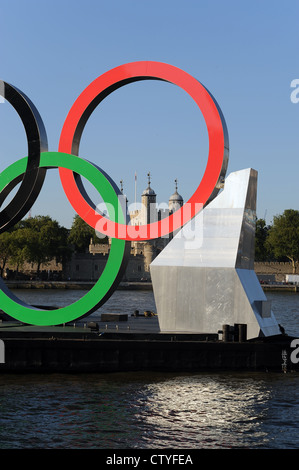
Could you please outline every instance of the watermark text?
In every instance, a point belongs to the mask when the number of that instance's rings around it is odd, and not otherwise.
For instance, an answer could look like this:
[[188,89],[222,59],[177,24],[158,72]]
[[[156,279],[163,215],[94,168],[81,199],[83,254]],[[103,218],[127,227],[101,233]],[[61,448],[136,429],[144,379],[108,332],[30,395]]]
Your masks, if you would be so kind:
[[115,454],[106,458],[106,465],[130,465],[134,468],[137,468],[140,464],[144,463],[148,463],[154,465],[184,465],[189,464],[193,465],[193,461],[190,454],[154,454],[146,458],[125,456],[119,456]]
[[[106,236],[137,241],[141,239],[170,238],[175,235],[178,239],[183,237],[186,249],[197,249],[202,245],[203,237],[203,203],[187,203],[179,210],[169,213],[165,203],[160,204],[152,203],[146,206],[139,202],[136,209],[136,204],[131,204],[126,207],[122,199],[124,197],[119,195],[119,210],[118,214],[112,204],[104,202],[97,205],[96,212],[102,216],[96,224],[95,230],[98,238],[105,238]],[[121,223],[120,220],[127,219],[127,223]],[[111,221],[116,221],[116,224],[111,224]]]
[[291,93],[290,98],[292,103],[297,104],[299,101],[299,79],[293,79],[290,84],[291,88],[295,88],[294,89]]
[[291,344],[291,348],[295,348],[292,352],[290,356],[291,361],[293,364],[297,364],[299,361],[299,338],[292,340]]

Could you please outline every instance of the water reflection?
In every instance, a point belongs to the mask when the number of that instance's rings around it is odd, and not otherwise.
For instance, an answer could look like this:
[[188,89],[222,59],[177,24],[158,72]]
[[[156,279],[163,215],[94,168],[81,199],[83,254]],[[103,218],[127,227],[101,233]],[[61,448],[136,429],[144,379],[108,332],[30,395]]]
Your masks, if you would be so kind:
[[298,293],[288,292],[268,292],[266,293],[268,300],[271,301],[274,314],[278,322],[284,326],[287,334],[299,337],[299,297]]
[[98,375],[0,376],[0,448],[67,448],[138,449],[262,448],[299,448],[299,386],[299,374],[214,374],[178,375],[139,373],[128,373]]
[[204,447],[218,448],[229,447],[247,447],[251,444],[258,447],[268,441],[267,433],[260,426],[267,414],[270,391],[264,386],[263,382],[252,378],[241,378],[222,376],[199,376],[194,377],[177,377],[163,383],[150,385],[143,390],[147,398],[146,407],[141,407],[139,400],[135,405],[138,409],[136,415],[144,424],[146,430],[152,429],[152,436],[148,440],[148,432],[142,437],[151,446],[159,445],[166,448],[170,446],[191,448]]
[[[124,373],[120,374],[78,375],[0,375],[0,448],[59,448],[140,449],[243,448],[299,448],[299,374],[293,374],[181,374]],[[119,311],[130,314],[135,309],[155,310],[152,291],[116,291],[109,301],[92,316],[97,319],[102,311]],[[299,294],[269,294],[277,320],[286,327],[287,333],[299,336]],[[61,306],[71,303],[85,291],[20,291],[16,293],[29,303]]]
[[[88,319],[99,319],[102,312],[116,312],[132,314],[136,308],[142,312],[146,310],[156,311],[156,308],[153,293],[152,291],[124,290],[116,290],[104,305],[91,315]],[[17,297],[31,305],[64,307],[73,303],[85,295],[87,291],[85,290],[41,289],[27,289],[15,289],[13,292]]]

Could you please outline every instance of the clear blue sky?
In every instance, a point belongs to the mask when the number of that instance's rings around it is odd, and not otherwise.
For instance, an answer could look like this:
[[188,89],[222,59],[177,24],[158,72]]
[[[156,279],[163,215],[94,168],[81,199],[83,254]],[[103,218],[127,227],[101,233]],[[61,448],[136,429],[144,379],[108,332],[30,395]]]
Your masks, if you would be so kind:
[[[57,150],[62,125],[73,102],[89,83],[107,70],[125,63],[140,60],[151,60],[169,63],[186,71],[203,83],[218,101],[227,122],[230,144],[229,172],[251,167],[259,171],[257,213],[270,224],[274,216],[289,208],[299,209],[299,105],[291,102],[291,81],[299,77],[298,43],[299,39],[299,1],[265,1],[137,0],[58,0],[0,0],[0,24],[1,46],[0,58],[1,78],[23,90],[36,105],[43,119],[48,134],[49,150]],[[80,147],[80,155],[96,163],[109,173],[117,184],[122,178],[129,202],[134,202],[134,175],[136,170],[138,199],[146,184],[148,170],[152,175],[152,187],[156,190],[159,202],[167,202],[174,189],[174,178],[179,179],[179,191],[187,201],[200,181],[206,162],[208,143],[203,118],[190,97],[176,86],[156,81],[125,86],[111,95],[98,107],[86,125]],[[1,170],[28,152],[22,124],[7,102],[0,105]],[[58,172],[53,169],[47,176],[42,192],[31,211],[32,215],[48,214],[67,227],[71,226],[74,214],[61,188]]]

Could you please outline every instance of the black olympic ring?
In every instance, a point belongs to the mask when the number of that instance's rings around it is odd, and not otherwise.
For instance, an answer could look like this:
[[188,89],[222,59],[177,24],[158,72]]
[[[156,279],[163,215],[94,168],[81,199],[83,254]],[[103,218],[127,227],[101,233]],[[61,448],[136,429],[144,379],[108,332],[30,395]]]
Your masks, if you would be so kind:
[[1,233],[12,227],[26,215],[39,195],[42,186],[46,175],[46,169],[39,166],[41,152],[47,151],[48,147],[46,131],[40,115],[36,108],[26,95],[15,87],[3,81],[0,81],[0,96],[3,96],[13,107],[20,117],[25,129],[28,145],[28,163],[24,176],[15,179],[8,184],[0,194],[0,205],[1,207],[5,199],[14,187],[21,181],[21,185],[15,195],[8,205],[0,211],[0,233]]

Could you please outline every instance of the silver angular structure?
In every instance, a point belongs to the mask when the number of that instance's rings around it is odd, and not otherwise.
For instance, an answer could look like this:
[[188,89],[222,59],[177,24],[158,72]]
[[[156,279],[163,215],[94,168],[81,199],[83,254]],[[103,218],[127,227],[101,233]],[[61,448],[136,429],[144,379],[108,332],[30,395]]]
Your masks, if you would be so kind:
[[181,229],[150,265],[154,294],[161,332],[217,333],[225,325],[247,324],[247,339],[280,334],[279,327],[271,309],[271,305],[264,293],[254,271],[254,250],[257,184],[257,172],[251,168],[232,173],[226,179],[223,191],[213,200],[192,220]]

